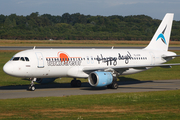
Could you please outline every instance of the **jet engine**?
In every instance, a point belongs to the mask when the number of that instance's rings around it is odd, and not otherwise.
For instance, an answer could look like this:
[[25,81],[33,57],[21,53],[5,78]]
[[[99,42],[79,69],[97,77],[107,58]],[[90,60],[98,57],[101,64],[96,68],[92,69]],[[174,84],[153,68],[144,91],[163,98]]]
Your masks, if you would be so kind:
[[90,73],[89,78],[88,76],[88,81],[91,86],[97,87],[101,87],[109,85],[113,82],[113,76],[111,72],[97,71]]
[[38,78],[37,77],[36,82],[41,84],[45,84],[53,82],[56,78]]

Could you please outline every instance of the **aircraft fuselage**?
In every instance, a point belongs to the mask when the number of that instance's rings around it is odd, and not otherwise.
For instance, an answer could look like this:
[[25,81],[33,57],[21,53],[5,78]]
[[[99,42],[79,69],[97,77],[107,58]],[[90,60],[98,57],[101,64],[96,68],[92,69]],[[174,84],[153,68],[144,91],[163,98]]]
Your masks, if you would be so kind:
[[[4,69],[10,69],[8,74],[14,76],[18,77],[41,78],[47,78],[54,77],[52,78],[65,77],[70,77],[87,78],[88,76],[89,75],[84,72],[83,73],[83,68],[88,67],[97,67],[101,68],[108,67],[113,67],[133,65],[150,65],[161,64],[166,62],[168,61],[159,56],[162,56],[175,55],[175,53],[167,51],[150,51],[143,49],[140,50],[136,49],[31,49],[33,50],[28,50],[20,52],[13,56],[13,58],[9,61],[8,61],[4,67]],[[127,74],[131,74],[143,71],[145,70],[134,69],[130,69],[123,72],[122,71],[122,75]],[[28,62],[25,58],[26,56],[29,60]],[[23,56],[24,60],[21,60]]]

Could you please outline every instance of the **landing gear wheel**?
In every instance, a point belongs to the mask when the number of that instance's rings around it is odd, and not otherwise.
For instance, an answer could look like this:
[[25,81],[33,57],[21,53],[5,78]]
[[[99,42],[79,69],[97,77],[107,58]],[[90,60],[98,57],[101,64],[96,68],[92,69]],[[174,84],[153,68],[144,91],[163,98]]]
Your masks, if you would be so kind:
[[108,89],[117,89],[118,87],[118,86],[117,82],[115,82],[107,86]]
[[79,80],[76,81],[76,86],[79,87],[81,87],[81,81]]
[[118,86],[117,82],[116,82],[112,84],[111,87],[113,89],[117,89],[118,87]]
[[31,88],[31,91],[34,91],[35,89],[35,87],[33,85]]
[[33,91],[35,91],[35,87],[33,86],[29,86],[28,90]]
[[74,87],[81,87],[81,81],[79,80],[72,80],[71,82],[71,86]]
[[76,80],[72,80],[71,83],[71,87],[75,87]]
[[38,79],[36,78],[30,78],[31,84],[28,88],[28,90],[33,91],[35,91],[34,82]]
[[29,85],[28,90],[31,90],[31,86],[30,87]]

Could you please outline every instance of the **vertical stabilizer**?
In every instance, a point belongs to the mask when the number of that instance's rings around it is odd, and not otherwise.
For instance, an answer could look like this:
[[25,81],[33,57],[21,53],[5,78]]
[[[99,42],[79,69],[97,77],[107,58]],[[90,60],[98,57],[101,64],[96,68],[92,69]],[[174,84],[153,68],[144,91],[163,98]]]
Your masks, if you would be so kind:
[[172,25],[174,14],[172,13],[167,13],[161,23],[156,32],[151,40],[149,44],[145,49],[156,50],[160,50],[167,51],[168,49],[170,38],[171,31]]

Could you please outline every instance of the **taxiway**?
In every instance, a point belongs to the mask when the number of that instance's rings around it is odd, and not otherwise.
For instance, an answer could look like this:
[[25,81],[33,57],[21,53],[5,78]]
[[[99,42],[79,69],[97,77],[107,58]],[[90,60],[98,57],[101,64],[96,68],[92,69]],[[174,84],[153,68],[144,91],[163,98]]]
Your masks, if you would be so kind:
[[106,87],[100,88],[95,88],[91,87],[88,83],[82,83],[82,87],[78,88],[72,88],[69,83],[63,84],[65,83],[60,84],[56,83],[57,84],[38,85],[36,85],[36,88],[38,88],[34,91],[28,91],[26,90],[28,86],[24,85],[25,86],[4,86],[0,87],[0,99],[4,99],[23,98],[44,97],[56,96],[63,97],[61,96],[80,95],[101,94],[115,93],[119,93],[138,92],[159,91],[174,90],[180,89],[180,80],[155,80],[153,81],[136,81],[118,82],[119,86],[118,89],[106,89]]

